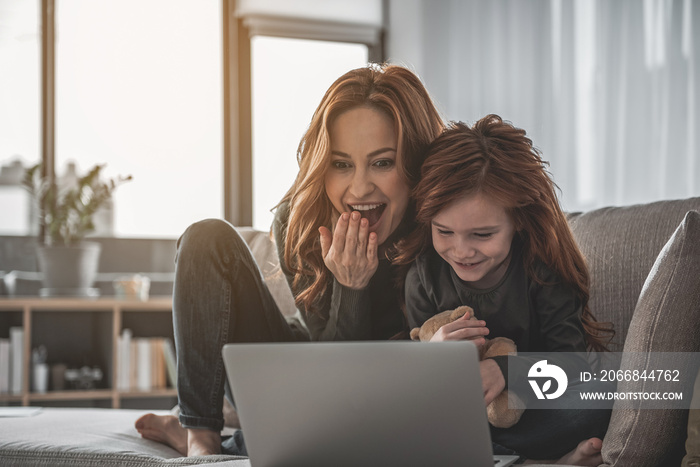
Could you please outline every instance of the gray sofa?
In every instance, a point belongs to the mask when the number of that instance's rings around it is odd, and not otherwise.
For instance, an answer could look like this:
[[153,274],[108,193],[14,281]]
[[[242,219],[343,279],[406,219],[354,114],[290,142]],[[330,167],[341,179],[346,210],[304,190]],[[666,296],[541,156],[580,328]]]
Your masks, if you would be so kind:
[[[611,350],[637,353],[660,352],[700,352],[700,213],[700,198],[685,199],[625,207],[613,207],[569,215],[569,222],[579,245],[588,262],[591,275],[591,309],[599,321],[613,321],[617,334]],[[688,410],[620,409],[616,402],[603,446],[604,465],[637,466],[656,466],[679,465],[684,456],[688,430]],[[682,371],[687,376],[683,384],[687,395],[692,393],[700,358],[693,358]],[[696,439],[687,441],[696,450],[683,461],[687,466],[699,462]],[[642,389],[642,382],[625,382],[618,385],[618,391],[634,391]]]
[[[687,211],[700,211],[700,197],[625,207],[613,207],[569,215],[570,225],[589,264],[591,275],[591,309],[600,321],[613,321],[617,334],[611,350],[634,352],[700,352],[700,214]],[[133,427],[133,421],[143,412],[126,410],[92,409],[45,409],[42,413],[30,418],[3,419],[0,423],[0,465],[85,465],[122,466],[195,465],[248,466],[248,460],[224,456],[205,458],[178,458],[177,452],[160,444],[141,439]],[[680,465],[682,458],[685,466],[700,465],[697,410],[650,410],[618,407],[613,413],[603,447],[604,466],[653,466]],[[277,264],[275,249],[266,233],[245,230],[244,235],[260,264],[274,295],[284,312],[291,315],[296,313],[291,295]],[[683,372],[693,377],[686,377],[681,385],[691,394],[700,359],[694,359]],[[620,383],[623,390],[636,390],[634,382]],[[692,412],[690,430],[687,422]]]

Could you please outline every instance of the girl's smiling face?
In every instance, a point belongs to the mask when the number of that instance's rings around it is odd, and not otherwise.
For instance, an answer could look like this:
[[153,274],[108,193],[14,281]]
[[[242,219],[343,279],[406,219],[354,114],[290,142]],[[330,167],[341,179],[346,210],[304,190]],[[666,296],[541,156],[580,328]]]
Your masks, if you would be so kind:
[[510,258],[511,245],[515,232],[514,223],[504,208],[500,205],[489,200],[481,194],[477,193],[457,200],[438,213],[431,221],[432,238],[434,249],[454,270],[458,277],[473,287],[483,289],[496,285],[505,274]]
[[329,127],[331,148],[330,164],[325,177],[325,188],[327,196],[338,214],[358,210],[369,222],[369,232],[376,232],[379,246],[385,242],[400,224],[408,206],[410,187],[402,175],[397,164],[400,156],[397,151],[397,137],[393,121],[385,114],[370,107],[358,107],[342,112]]

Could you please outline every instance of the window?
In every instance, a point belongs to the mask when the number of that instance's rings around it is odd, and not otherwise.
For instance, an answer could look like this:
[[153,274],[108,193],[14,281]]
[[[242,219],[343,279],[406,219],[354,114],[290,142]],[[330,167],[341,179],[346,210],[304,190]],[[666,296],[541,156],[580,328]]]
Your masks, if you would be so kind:
[[34,164],[40,160],[40,48],[39,1],[0,0],[0,76],[0,164],[2,168],[0,172],[0,235],[26,235],[34,233],[31,221],[34,217],[29,196],[20,184],[25,167]]
[[96,164],[106,164],[105,176],[132,175],[134,180],[116,189],[114,197],[114,227],[102,226],[102,234],[126,237],[177,237],[189,224],[202,218],[223,216],[222,133],[222,60],[221,3],[216,0],[100,0],[56,0],[56,176],[61,177],[73,161],[81,174]]

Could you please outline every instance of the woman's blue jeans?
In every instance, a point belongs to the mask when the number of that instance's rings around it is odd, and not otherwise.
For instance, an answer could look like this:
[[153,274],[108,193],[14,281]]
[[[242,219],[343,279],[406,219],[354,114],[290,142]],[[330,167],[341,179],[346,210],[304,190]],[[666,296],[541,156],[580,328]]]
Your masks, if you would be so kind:
[[177,245],[176,270],[173,297],[173,318],[178,367],[178,395],[180,410],[180,422],[184,428],[201,428],[220,431],[224,425],[222,408],[224,391],[230,396],[221,353],[223,345],[230,343],[261,342],[284,342],[309,340],[303,330],[288,324],[271,295],[249,248],[233,226],[222,220],[208,219],[191,225],[179,239]]

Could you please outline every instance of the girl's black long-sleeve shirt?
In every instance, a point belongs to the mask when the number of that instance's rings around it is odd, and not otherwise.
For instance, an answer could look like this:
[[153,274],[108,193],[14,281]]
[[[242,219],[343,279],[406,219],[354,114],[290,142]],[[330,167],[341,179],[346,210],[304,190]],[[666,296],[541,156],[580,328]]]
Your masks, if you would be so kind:
[[[567,352],[566,355],[554,356],[553,363],[558,364],[571,378],[590,368],[585,357],[586,347],[585,334],[581,319],[582,304],[573,288],[562,282],[561,278],[543,263],[536,261],[534,270],[540,280],[536,281],[528,276],[523,263],[521,240],[516,236],[513,242],[511,259],[506,272],[498,284],[488,289],[475,289],[460,279],[451,266],[432,249],[418,257],[408,273],[405,285],[406,311],[409,327],[419,327],[429,318],[437,313],[464,305],[472,306],[477,319],[484,320],[490,332],[487,338],[506,337],[514,341],[519,352]],[[537,361],[535,357],[521,358],[511,359],[510,375],[524,381],[531,366]],[[508,357],[494,357],[502,371],[508,386]],[[576,352],[581,355],[568,354]]]

